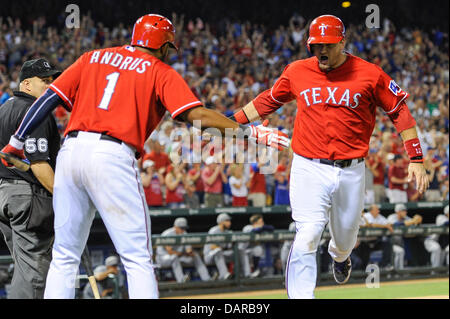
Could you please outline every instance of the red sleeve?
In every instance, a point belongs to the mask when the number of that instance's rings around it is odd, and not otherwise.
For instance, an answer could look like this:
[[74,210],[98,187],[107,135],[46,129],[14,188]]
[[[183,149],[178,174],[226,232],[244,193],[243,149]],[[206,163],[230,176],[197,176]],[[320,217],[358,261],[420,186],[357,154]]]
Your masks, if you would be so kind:
[[410,112],[405,100],[408,98],[409,94],[401,89],[385,72],[380,69],[380,75],[377,82],[374,93],[376,103],[383,109],[392,121],[398,132],[401,132],[416,125],[416,123]]
[[176,117],[180,114],[189,109],[197,106],[201,106],[202,104],[190,89],[182,77],[172,67],[162,72],[161,78],[157,80],[156,92],[160,101],[171,114],[172,118]]
[[78,89],[81,77],[81,73],[85,60],[85,56],[89,53],[85,53],[79,58],[58,77],[49,87],[64,101],[64,106],[68,111],[72,110],[76,93]]
[[287,65],[281,75],[270,90],[267,90],[259,94],[253,101],[255,107],[259,115],[263,118],[268,115],[274,112],[284,104],[291,101],[296,98],[291,92],[290,81],[288,77],[287,72],[289,65]]

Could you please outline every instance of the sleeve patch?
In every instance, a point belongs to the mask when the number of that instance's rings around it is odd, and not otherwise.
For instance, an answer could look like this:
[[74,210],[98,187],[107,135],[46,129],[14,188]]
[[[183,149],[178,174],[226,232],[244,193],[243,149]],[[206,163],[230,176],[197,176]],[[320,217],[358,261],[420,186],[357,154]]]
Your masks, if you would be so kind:
[[398,96],[402,91],[402,89],[398,86],[394,80],[391,80],[389,86],[389,90],[396,96]]

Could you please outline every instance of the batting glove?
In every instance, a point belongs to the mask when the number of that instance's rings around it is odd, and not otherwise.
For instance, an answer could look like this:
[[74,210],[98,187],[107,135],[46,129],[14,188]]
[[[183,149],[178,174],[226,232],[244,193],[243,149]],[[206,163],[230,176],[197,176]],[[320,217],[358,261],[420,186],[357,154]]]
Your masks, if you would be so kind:
[[[27,158],[25,157],[23,147],[24,143],[14,136],[11,136],[9,144],[4,147],[1,151],[1,152],[5,153],[12,154],[22,159],[23,159]],[[14,165],[11,164],[4,159],[2,157],[1,161],[4,166],[10,168],[12,168]]]
[[282,150],[289,147],[290,141],[287,134],[272,128],[267,127],[269,121],[264,119],[264,122],[258,126],[250,125],[249,128],[251,131],[249,139],[257,142],[255,143],[267,145],[273,148],[276,148],[281,151]]

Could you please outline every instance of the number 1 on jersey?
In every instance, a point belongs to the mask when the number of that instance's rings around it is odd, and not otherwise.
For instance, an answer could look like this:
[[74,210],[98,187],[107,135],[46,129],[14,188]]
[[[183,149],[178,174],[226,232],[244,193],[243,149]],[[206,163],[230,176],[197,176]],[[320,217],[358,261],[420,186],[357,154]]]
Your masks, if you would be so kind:
[[119,72],[115,72],[110,74],[105,78],[108,80],[108,83],[105,89],[104,88],[104,93],[102,99],[100,103],[97,107],[104,110],[108,110],[108,107],[115,89],[120,74]]

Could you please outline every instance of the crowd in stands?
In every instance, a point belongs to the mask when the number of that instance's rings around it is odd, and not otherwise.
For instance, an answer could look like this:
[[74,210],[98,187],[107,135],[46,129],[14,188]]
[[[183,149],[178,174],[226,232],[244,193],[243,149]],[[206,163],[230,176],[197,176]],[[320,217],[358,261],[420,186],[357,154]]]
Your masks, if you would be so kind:
[[[422,195],[417,193],[412,182],[408,184],[406,169],[409,162],[400,139],[388,117],[379,109],[366,163],[366,203],[433,201],[449,200],[448,170],[449,144],[448,140],[449,92],[448,34],[435,30],[429,33],[413,28],[398,28],[386,18],[381,28],[373,29],[348,23],[346,31],[346,49],[351,53],[379,65],[410,95],[407,103],[416,121],[419,135],[425,155],[425,164],[431,182],[429,191]],[[308,35],[306,18],[296,14],[286,24],[271,30],[260,24],[230,22],[214,24],[205,23],[199,18],[189,21],[174,13],[171,18],[176,28],[176,42],[179,49],[170,55],[168,63],[181,74],[204,105],[230,116],[264,90],[270,88],[285,66],[294,60],[307,58],[306,40]],[[174,122],[167,115],[145,144],[146,153],[141,159],[142,179],[148,203],[152,207],[194,207],[289,205],[289,169],[292,156],[289,150],[278,153],[278,165],[272,174],[260,174],[261,162],[240,164],[216,163],[213,153],[197,163],[175,163],[171,154],[182,148],[179,130],[190,129],[185,123]],[[25,60],[43,56],[61,69],[68,68],[83,52],[104,47],[123,45],[130,42],[132,26],[120,23],[110,29],[86,14],[81,20],[81,27],[76,29],[50,27],[44,16],[34,20],[31,28],[25,28],[19,19],[0,17],[0,104],[6,101],[17,87],[19,70]],[[292,135],[297,106],[294,101],[285,105],[269,117],[270,125]],[[54,112],[62,134],[70,115],[61,106]]]

